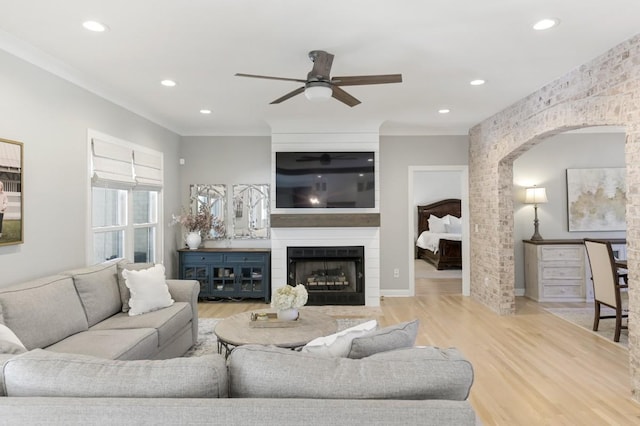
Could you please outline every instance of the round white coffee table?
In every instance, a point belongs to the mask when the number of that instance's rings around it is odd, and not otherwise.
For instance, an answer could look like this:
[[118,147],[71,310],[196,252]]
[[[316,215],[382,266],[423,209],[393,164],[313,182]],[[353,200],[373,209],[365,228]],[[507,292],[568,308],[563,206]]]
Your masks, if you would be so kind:
[[[301,307],[299,319],[293,324],[289,324],[285,327],[255,327],[251,325],[251,312],[245,312],[234,315],[222,320],[215,325],[214,332],[218,339],[218,352],[222,354],[224,348],[226,357],[234,347],[247,344],[274,345],[279,347],[295,349],[303,346],[315,338],[331,334],[337,332],[337,321],[330,316],[314,311],[308,311]],[[253,311],[253,313],[274,312],[268,309]]]

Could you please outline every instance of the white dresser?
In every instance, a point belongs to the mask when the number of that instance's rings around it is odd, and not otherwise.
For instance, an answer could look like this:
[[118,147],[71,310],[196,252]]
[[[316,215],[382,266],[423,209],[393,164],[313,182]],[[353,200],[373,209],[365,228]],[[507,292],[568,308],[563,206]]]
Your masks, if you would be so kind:
[[[581,302],[593,300],[593,292],[590,278],[591,274],[583,240],[572,239],[544,240],[540,241],[524,240],[524,256],[525,296],[540,302]],[[618,258],[626,258],[625,239],[609,239]]]
[[585,301],[587,297],[585,285],[586,281],[586,275],[585,271],[586,261],[584,246],[582,240],[548,240],[538,241],[524,240],[525,270],[525,296],[540,302],[556,302]]

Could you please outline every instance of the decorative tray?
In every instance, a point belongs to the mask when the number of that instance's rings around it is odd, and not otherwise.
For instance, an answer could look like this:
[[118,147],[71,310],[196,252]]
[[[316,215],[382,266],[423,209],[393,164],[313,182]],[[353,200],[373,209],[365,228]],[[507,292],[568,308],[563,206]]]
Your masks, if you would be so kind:
[[290,321],[279,320],[277,317],[277,313],[273,313],[269,312],[268,313],[260,312],[258,313],[252,312],[250,316],[250,327],[259,328],[276,328],[295,327],[300,324],[299,319],[299,315],[296,320]]

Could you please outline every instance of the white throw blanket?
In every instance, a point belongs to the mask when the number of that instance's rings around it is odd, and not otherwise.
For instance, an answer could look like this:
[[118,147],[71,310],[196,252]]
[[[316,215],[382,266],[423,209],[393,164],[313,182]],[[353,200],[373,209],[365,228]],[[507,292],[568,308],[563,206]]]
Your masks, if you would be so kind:
[[443,239],[455,241],[461,241],[461,234],[447,233],[435,233],[428,231],[423,231],[419,237],[416,242],[417,246],[423,249],[429,250],[435,253],[438,253],[440,239]]

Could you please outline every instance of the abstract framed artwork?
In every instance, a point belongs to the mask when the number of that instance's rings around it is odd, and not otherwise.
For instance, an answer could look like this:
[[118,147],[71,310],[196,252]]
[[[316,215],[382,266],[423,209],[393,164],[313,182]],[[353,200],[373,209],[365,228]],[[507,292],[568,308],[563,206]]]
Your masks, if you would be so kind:
[[625,168],[590,168],[588,169],[567,169],[568,231],[626,231],[625,211],[626,207],[626,195]]
[[0,246],[19,244],[23,243],[24,226],[23,217],[23,144],[19,142],[0,138]]

